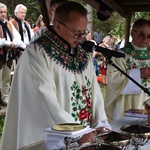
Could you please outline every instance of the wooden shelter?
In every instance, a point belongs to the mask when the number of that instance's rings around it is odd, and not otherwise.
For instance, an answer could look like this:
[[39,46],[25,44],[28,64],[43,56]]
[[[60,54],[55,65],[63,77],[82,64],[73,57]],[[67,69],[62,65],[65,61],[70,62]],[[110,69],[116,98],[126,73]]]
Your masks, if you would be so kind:
[[105,15],[103,16],[109,17],[110,13],[114,11],[115,12],[119,13],[120,15],[126,19],[125,36],[125,40],[128,41],[129,37],[130,26],[132,14],[135,12],[150,12],[150,0],[84,0],[84,1],[98,11],[99,13]]

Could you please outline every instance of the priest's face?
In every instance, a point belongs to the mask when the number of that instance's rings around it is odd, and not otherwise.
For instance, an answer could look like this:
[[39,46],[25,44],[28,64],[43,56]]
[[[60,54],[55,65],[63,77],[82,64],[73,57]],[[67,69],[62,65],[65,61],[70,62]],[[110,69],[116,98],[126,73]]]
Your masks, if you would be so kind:
[[1,7],[0,10],[0,21],[2,21],[2,22],[6,19],[7,15],[7,8],[5,7]]
[[147,48],[145,47],[149,46],[150,42],[150,26],[148,25],[144,25],[138,28],[132,29],[131,33],[133,40],[132,41],[134,45],[140,48]]
[[58,21],[54,21],[54,28],[58,34],[60,36],[67,41],[72,48],[75,48],[82,39],[89,33],[87,29],[86,30],[87,24],[87,17],[85,16],[83,16],[79,14],[78,13],[73,11],[70,16],[72,16],[70,20],[71,21],[64,22],[57,20]]

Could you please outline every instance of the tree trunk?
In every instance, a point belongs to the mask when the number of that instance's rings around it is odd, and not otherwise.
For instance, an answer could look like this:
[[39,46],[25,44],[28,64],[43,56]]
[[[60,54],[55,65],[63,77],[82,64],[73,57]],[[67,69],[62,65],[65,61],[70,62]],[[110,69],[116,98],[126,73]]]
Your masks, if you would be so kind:
[[93,8],[89,5],[87,3],[87,7],[86,5],[88,12],[88,16],[87,14],[88,19],[88,23],[87,28],[92,34],[93,32]]

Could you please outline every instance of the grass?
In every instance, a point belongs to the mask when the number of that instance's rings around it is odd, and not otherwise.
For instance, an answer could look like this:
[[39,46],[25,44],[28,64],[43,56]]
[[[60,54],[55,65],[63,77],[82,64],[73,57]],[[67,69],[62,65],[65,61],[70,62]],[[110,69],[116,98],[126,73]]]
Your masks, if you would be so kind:
[[5,116],[0,115],[0,140],[1,140],[3,129],[4,122],[5,118]]

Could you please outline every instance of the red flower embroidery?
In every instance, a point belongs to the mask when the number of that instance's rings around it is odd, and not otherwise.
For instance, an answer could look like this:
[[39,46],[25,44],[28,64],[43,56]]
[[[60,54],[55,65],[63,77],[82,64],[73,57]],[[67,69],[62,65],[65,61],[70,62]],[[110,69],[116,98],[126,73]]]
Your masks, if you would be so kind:
[[86,99],[87,107],[90,108],[91,108],[91,99],[89,98]]
[[80,121],[87,118],[88,117],[88,113],[86,109],[84,109],[84,108],[80,110],[78,117]]

